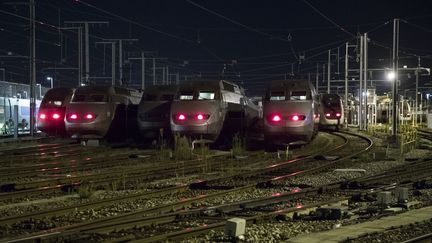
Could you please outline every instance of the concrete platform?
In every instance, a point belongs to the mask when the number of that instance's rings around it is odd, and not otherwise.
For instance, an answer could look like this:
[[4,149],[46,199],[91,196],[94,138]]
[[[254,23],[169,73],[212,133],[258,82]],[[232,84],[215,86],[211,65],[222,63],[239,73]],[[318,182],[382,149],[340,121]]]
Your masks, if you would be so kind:
[[305,243],[319,243],[334,243],[343,241],[349,238],[357,238],[363,235],[386,230],[392,227],[398,227],[400,226],[432,219],[432,207],[426,207],[420,209],[412,210],[396,215],[392,216],[384,217],[378,220],[374,220],[373,222],[368,222],[352,225],[347,226],[343,226],[339,228],[333,230],[313,233],[297,237],[289,240],[288,242]]

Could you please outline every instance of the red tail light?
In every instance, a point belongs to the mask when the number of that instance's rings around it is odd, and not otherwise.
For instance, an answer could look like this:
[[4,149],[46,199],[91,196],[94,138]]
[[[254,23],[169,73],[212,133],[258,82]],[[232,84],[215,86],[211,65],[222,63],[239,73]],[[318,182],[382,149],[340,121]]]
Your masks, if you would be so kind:
[[341,113],[336,113],[336,117],[341,117]]
[[59,119],[60,119],[61,116],[59,115],[61,114],[55,113],[52,115],[52,118],[56,120]]
[[325,115],[326,117],[330,117],[332,115],[330,113],[326,113]]
[[78,115],[76,114],[71,114],[69,117],[70,120],[77,120],[78,119]]
[[46,118],[46,114],[43,113],[39,115],[39,118],[43,120],[47,119]]
[[179,114],[178,116],[177,114],[177,119],[182,121],[185,120],[186,120],[186,116],[183,114]]
[[92,114],[89,113],[84,116],[86,118],[84,119],[91,120],[95,118],[96,117]]
[[294,114],[296,115],[291,115],[290,118],[291,121],[300,121],[305,120],[306,117],[304,115],[300,115]]
[[274,115],[271,117],[271,121],[276,122],[278,122],[282,120],[281,116],[279,115]]
[[208,119],[210,115],[206,114],[197,114],[196,117],[197,120],[207,120]]

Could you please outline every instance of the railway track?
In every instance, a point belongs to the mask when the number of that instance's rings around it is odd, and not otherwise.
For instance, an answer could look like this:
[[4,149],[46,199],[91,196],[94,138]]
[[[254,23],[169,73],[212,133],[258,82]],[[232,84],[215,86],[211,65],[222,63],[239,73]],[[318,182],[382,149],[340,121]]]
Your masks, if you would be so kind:
[[[258,187],[269,180],[261,181],[257,183],[244,186],[236,187],[228,190],[224,190],[220,192],[213,193],[205,196],[199,194],[196,198],[192,198],[187,200],[182,200],[174,204],[162,205],[158,207],[147,209],[142,210],[128,214],[119,216],[114,218],[105,219],[99,222],[93,222],[90,224],[93,228],[100,224],[108,224],[108,222],[115,222],[127,220],[129,218],[134,218],[138,215],[142,215],[155,214],[165,213],[174,209],[180,209],[185,207],[188,205],[205,200],[208,200],[212,197],[220,197],[225,195],[248,190],[252,188]],[[82,227],[91,227],[87,224],[85,225],[75,226],[71,226],[63,228],[65,234],[70,234],[79,230],[82,231]],[[198,188],[202,186],[202,182],[189,185],[188,188]],[[276,164],[265,169],[267,171],[271,168],[276,169],[283,165]],[[280,180],[285,177],[279,175],[275,176],[274,174],[273,179],[276,180]],[[306,158],[299,159],[294,159],[294,161],[298,161]],[[258,171],[257,174],[262,174],[262,171]],[[285,165],[291,164],[293,163],[285,163]],[[212,184],[211,182],[206,184]]]

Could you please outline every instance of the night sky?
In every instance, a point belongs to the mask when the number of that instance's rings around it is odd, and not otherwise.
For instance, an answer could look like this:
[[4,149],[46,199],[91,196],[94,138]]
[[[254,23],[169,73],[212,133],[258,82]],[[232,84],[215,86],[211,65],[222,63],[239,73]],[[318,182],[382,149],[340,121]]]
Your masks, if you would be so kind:
[[[124,58],[137,57],[141,51],[152,52],[145,55],[157,58],[157,67],[169,67],[171,83],[175,81],[177,72],[180,80],[196,78],[214,79],[223,77],[243,84],[251,95],[261,95],[269,80],[289,78],[293,74],[297,77],[308,77],[309,73],[314,84],[317,64],[322,72],[322,64],[327,62],[327,50],[332,49],[332,79],[343,78],[345,43],[357,44],[356,34],[369,32],[369,68],[391,67],[391,56],[393,25],[393,18],[400,18],[400,66],[416,67],[419,55],[422,67],[430,67],[432,63],[432,0],[406,1],[376,1],[344,0],[324,1],[312,0],[258,1],[160,0],[156,1],[138,0],[113,1],[107,0],[36,0],[36,35],[37,83],[48,86],[47,76],[54,76],[54,86],[75,86],[78,82],[77,72],[67,68],[77,68],[77,34],[73,31],[59,31],[58,27],[66,27],[65,21],[109,21],[108,25],[102,24],[90,25],[90,77],[108,77],[91,79],[92,83],[100,84],[110,82],[111,68],[111,49],[94,43],[106,39],[140,39],[135,42],[124,42]],[[29,29],[29,14],[28,5],[2,2],[0,6],[0,67],[6,70],[6,81],[28,83]],[[130,86],[141,86],[141,67],[139,59],[124,63],[124,83]],[[146,85],[153,83],[151,59],[146,59]],[[350,68],[358,68],[355,48],[350,53]],[[340,46],[340,74],[337,73],[337,50]],[[378,73],[372,73],[372,79],[382,79]],[[430,77],[422,77],[422,85],[430,81]],[[159,83],[163,77],[158,68],[157,78]],[[405,84],[408,89],[411,77],[407,75]]]

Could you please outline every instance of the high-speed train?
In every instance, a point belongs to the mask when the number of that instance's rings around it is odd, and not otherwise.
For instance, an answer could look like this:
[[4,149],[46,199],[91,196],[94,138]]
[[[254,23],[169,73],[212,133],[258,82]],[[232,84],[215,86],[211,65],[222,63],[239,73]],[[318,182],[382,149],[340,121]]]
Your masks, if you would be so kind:
[[38,115],[37,124],[37,128],[43,132],[50,135],[54,135],[63,136],[67,135],[64,121],[65,115],[66,106],[70,103],[73,93],[74,89],[70,88],[55,88],[48,90],[41,102]]
[[314,87],[308,80],[283,80],[281,81],[273,81],[269,86],[263,101],[264,135],[265,142],[268,147],[279,144],[284,144],[296,141],[302,141],[309,142],[317,132],[318,124],[318,111],[319,101],[318,96]]
[[138,107],[138,125],[141,140],[149,140],[162,139],[171,137],[170,116],[170,112],[171,104],[178,89],[178,86],[170,85],[154,85],[145,89],[141,101]]
[[170,120],[172,132],[188,136],[194,139],[204,139],[214,143],[219,138],[221,134],[226,135],[221,137],[227,138],[231,137],[236,133],[240,133],[245,130],[258,119],[258,107],[254,104],[245,96],[244,92],[237,84],[224,80],[214,80],[210,81],[191,81],[180,85],[178,92],[171,106],[171,111]]
[[136,125],[136,113],[131,115],[128,112],[130,106],[138,105],[141,99],[142,93],[136,90],[122,87],[110,86],[84,86],[76,89],[73,95],[70,103],[66,108],[66,115],[65,119],[66,131],[70,134],[72,138],[83,139],[118,138],[123,138],[129,135],[130,131],[128,125],[133,121]]
[[325,127],[329,127],[334,126],[337,130],[341,124],[342,125],[344,121],[344,111],[343,104],[342,100],[340,96],[336,94],[322,94],[320,100],[320,105],[319,112],[320,116],[319,120],[320,126]]

